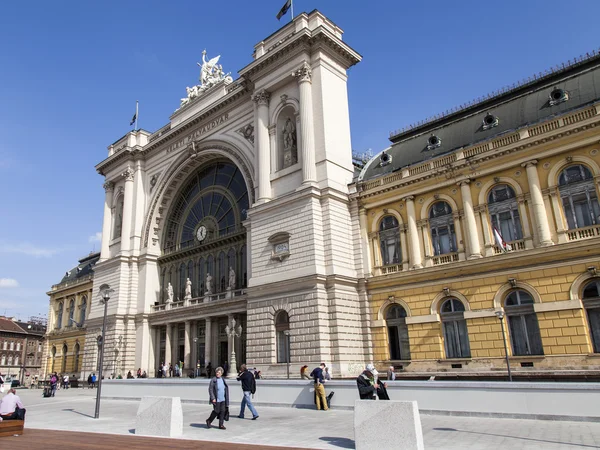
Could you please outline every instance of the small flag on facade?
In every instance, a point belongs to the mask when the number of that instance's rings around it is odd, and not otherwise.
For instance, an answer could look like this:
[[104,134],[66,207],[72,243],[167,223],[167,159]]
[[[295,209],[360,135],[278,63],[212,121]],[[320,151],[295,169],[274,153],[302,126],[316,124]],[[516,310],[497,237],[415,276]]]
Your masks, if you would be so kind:
[[493,229],[494,237],[496,244],[501,250],[501,251],[506,252],[512,251],[512,247],[507,243],[505,242],[497,228],[494,225]]
[[284,16],[290,8],[292,4],[292,0],[287,0],[286,2],[277,15],[277,19],[280,20],[282,16]]
[[138,107],[139,103],[140,102],[136,101],[136,109],[135,113],[132,118],[130,122],[130,126],[135,124],[134,130],[137,130],[138,128],[138,124],[137,122],[138,118],[138,114],[139,110]]
[[137,113],[135,113],[132,118],[130,122],[130,127],[132,124],[133,126],[137,118]]

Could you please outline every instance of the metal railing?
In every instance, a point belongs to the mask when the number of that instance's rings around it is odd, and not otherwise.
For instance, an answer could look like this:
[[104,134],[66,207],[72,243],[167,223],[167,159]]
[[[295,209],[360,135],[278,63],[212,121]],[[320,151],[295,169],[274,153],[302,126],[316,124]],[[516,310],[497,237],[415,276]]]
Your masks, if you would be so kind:
[[54,291],[59,289],[73,286],[85,283],[93,279],[93,275],[86,275],[86,276],[73,280],[69,280],[58,284],[52,285],[51,290]]

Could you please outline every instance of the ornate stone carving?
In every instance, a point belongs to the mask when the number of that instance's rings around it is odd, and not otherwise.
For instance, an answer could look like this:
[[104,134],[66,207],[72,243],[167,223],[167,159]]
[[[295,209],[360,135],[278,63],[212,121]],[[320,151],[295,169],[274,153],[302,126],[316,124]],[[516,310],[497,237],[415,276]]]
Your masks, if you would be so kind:
[[115,184],[113,182],[109,181],[103,184],[103,186],[106,192],[110,192],[114,190],[114,188]]
[[189,278],[187,278],[186,283],[184,300],[190,300],[192,297],[192,283]]
[[174,291],[171,283],[169,281],[167,289],[167,303],[169,303],[173,302],[174,296]]
[[224,82],[227,84],[233,83],[233,79],[230,75],[230,73],[225,74],[221,65],[217,64],[221,56],[219,55],[207,61],[206,58],[206,49],[202,53],[202,64],[197,63],[201,68],[199,80],[201,84],[191,87],[186,87],[187,97],[181,99],[180,108],[190,103],[194,99],[201,96],[205,92],[217,84]]
[[257,103],[257,105],[268,105],[270,98],[270,94],[267,90],[262,90],[254,95],[253,97],[253,101]]
[[236,286],[236,276],[235,272],[232,267],[230,267],[229,272],[229,280],[228,289],[230,290],[234,290]]
[[205,295],[211,295],[212,293],[212,281],[213,277],[209,274],[211,273],[207,273],[206,278],[205,288],[206,287]]
[[535,166],[539,163],[538,162],[537,160],[532,160],[521,164],[521,166],[526,168],[530,166]]
[[150,180],[150,191],[152,191],[158,180],[159,175],[158,173],[153,175],[152,176]]
[[120,175],[125,178],[125,181],[133,181],[135,172],[134,171],[131,167],[128,166],[126,170]]
[[254,125],[251,123],[237,130],[238,133],[240,134],[247,140],[251,143],[254,144]]
[[283,168],[289,167],[293,165],[297,162],[297,140],[296,127],[293,121],[288,117],[281,131],[283,138]]
[[299,83],[304,82],[310,82],[312,77],[312,71],[309,65],[305,62],[300,68],[292,72],[291,75],[297,79]]

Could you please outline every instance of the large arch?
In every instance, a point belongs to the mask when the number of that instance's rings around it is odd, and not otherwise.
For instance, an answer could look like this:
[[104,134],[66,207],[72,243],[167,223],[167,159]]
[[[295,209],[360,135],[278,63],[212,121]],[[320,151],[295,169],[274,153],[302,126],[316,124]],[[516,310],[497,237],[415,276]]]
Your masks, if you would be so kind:
[[510,178],[506,177],[498,177],[495,179],[489,180],[481,186],[478,201],[478,205],[483,205],[488,203],[488,196],[492,187],[499,185],[505,184],[511,187],[514,191],[516,196],[519,196],[523,194],[523,191],[520,185],[514,180]]
[[548,186],[550,187],[558,185],[558,178],[560,173],[567,167],[578,163],[587,166],[591,171],[594,177],[600,175],[600,166],[591,158],[586,156],[582,156],[574,155],[568,159],[564,159],[558,163],[553,166],[549,172],[548,177]]

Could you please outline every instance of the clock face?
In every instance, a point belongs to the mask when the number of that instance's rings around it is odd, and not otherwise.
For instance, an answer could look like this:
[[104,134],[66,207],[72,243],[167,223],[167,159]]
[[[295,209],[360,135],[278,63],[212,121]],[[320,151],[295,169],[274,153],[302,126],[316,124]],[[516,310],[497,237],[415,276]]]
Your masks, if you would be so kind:
[[205,239],[207,234],[207,230],[205,226],[203,225],[199,227],[196,232],[196,236],[197,240],[201,242]]

